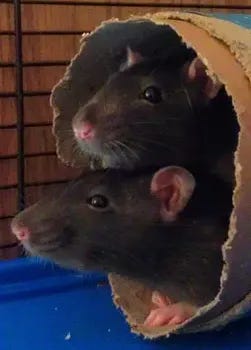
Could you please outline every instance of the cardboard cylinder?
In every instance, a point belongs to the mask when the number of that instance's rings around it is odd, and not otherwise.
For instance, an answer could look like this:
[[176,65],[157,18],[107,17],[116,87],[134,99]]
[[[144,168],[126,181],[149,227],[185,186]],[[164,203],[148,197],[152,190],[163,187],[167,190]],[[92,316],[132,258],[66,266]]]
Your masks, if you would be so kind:
[[[229,22],[198,14],[173,12],[163,12],[139,17],[133,17],[125,21],[112,20],[103,24],[91,34],[83,37],[80,50],[69,66],[64,77],[54,89],[50,100],[54,111],[54,130],[59,158],[64,162],[72,166],[88,167],[88,159],[86,155],[74,152],[74,137],[70,135],[71,121],[80,104],[84,104],[104,83],[110,74],[116,71],[119,66],[119,57],[128,43],[150,55],[153,49],[161,51],[169,48],[164,44],[166,25],[170,26],[183,40],[187,45],[193,48],[206,65],[210,75],[215,75],[225,85],[226,91],[231,97],[237,116],[240,127],[238,146],[235,155],[235,169],[236,185],[233,195],[233,209],[230,220],[228,239],[223,248],[224,264],[221,279],[221,288],[215,299],[209,304],[201,308],[194,317],[181,326],[172,329],[168,326],[156,328],[151,330],[143,328],[142,324],[150,309],[151,301],[151,291],[140,284],[123,277],[115,275],[109,276],[115,304],[122,309],[131,327],[132,331],[150,338],[154,338],[176,332],[195,332],[212,329],[226,324],[251,308],[251,253],[251,164],[250,160],[251,140],[251,31]],[[156,43],[160,43],[160,47],[156,47]]]

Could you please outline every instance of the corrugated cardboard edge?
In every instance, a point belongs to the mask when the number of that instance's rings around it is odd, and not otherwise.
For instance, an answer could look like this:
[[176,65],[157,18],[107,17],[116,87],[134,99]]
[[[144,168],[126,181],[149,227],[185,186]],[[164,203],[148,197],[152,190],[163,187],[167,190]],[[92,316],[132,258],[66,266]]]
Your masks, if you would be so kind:
[[[160,337],[168,337],[173,333],[190,333],[208,331],[217,328],[217,330],[223,327],[231,321],[236,320],[244,315],[246,312],[251,311],[251,293],[248,294],[242,301],[231,308],[211,321],[200,325],[199,327],[187,328],[178,328],[161,327],[146,331],[141,325],[148,314],[150,310],[151,301],[151,291],[149,290],[139,283],[115,274],[109,274],[109,281],[111,286],[113,301],[116,307],[121,310],[130,326],[132,332],[138,335],[142,335],[148,339],[154,339]],[[135,310],[135,304],[139,307]]]
[[248,295],[237,304],[235,305],[231,308],[217,317],[208,322],[201,324],[197,327],[193,327],[185,329],[185,332],[188,333],[200,332],[209,331],[215,329],[219,330],[230,322],[238,319],[244,316],[247,312],[251,311],[251,293],[248,294]]
[[[249,31],[226,21],[194,15],[174,12],[170,13],[160,13],[144,17],[152,20],[157,24],[168,24],[182,36],[185,42],[195,49],[209,69],[209,73],[217,75],[226,86],[226,90],[233,98],[233,103],[238,114],[241,130],[239,138],[239,150],[236,156],[236,174],[237,184],[234,194],[234,200],[235,209],[232,214],[228,240],[224,248],[224,259],[235,261],[230,266],[226,263],[222,276],[222,290],[214,301],[200,310],[197,316],[176,331],[197,331],[214,328],[225,323],[249,307],[249,296],[250,286],[249,280],[238,297],[238,292],[233,284],[239,285],[241,281],[237,274],[238,263],[235,258],[239,259],[241,273],[242,277],[248,275],[250,264],[245,263],[251,258],[246,253],[239,250],[231,255],[231,247],[238,247],[238,241],[235,237],[236,228],[239,236],[245,232],[247,244],[250,240],[248,234],[251,230],[248,220],[251,213],[251,205],[249,211],[247,206],[251,201],[251,188],[245,180],[250,177],[251,170],[245,159],[246,151],[251,145],[248,139],[250,131],[251,113],[251,97],[250,74],[251,58],[250,54],[251,36]],[[116,278],[112,277],[110,279],[116,302],[123,309],[134,332],[143,333],[145,337],[153,338],[165,334],[169,331],[168,327],[155,330],[154,334],[139,326],[135,319],[132,322],[131,317],[122,305],[124,301],[118,296]],[[232,293],[232,305],[227,305],[224,301],[227,297],[227,293]],[[220,52],[223,56],[219,61]],[[243,303],[238,303],[243,297]],[[212,36],[220,40],[213,40]],[[238,307],[231,307],[237,303]],[[246,214],[243,219],[243,210]],[[246,248],[241,243],[241,248]],[[243,164],[245,168],[242,172]],[[132,289],[128,286],[127,290]]]
[[186,21],[193,24],[206,31],[213,37],[216,38],[224,43],[228,46],[231,53],[235,56],[238,61],[242,66],[246,74],[251,82],[251,31],[236,24],[220,19],[215,18],[210,16],[200,15],[190,13],[174,12],[160,12],[153,15],[149,14],[144,17],[150,19],[157,24],[168,24],[165,20],[172,19],[176,19]]
[[[57,129],[63,129],[61,111],[56,102],[57,96],[58,91],[67,91],[70,87],[71,80],[69,72],[75,60],[83,50],[86,42],[91,34],[83,33],[80,42],[80,47],[78,53],[71,59],[70,63],[67,67],[64,75],[53,88],[50,97],[50,106],[52,107],[53,115],[53,122],[52,131],[55,138],[56,150],[57,157],[67,166],[78,167],[80,162],[78,160],[78,153],[73,159],[71,156],[67,156],[68,152],[67,147],[62,140],[63,139],[57,137]],[[86,168],[88,168],[88,157],[86,160]],[[85,164],[81,163],[81,168],[85,168]]]
[[165,337],[169,337],[169,333],[176,331],[173,327],[164,327],[160,327],[146,330],[142,325],[146,317],[150,311],[151,301],[151,297],[152,291],[145,287],[140,283],[119,275],[113,274],[109,274],[109,280],[112,292],[113,301],[116,307],[121,309],[125,317],[131,328],[132,332],[138,335],[142,335],[148,339],[152,339],[165,336]]

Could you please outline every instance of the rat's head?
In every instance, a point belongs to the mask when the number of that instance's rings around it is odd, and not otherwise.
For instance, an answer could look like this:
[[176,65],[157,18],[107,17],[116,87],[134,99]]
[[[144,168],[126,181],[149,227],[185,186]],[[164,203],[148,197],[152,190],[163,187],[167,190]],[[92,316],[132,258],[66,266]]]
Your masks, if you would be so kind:
[[112,75],[104,85],[88,103],[80,108],[74,117],[72,123],[75,139],[80,150],[102,159],[107,167],[132,168],[136,166],[174,164],[181,165],[190,164],[193,159],[197,160],[200,136],[200,130],[198,116],[199,111],[218,93],[220,85],[207,76],[205,67],[199,58],[185,64],[174,58],[162,59],[145,59],[138,53],[128,48],[126,61],[121,67],[120,71]]
[[33,254],[51,259],[62,265],[74,268],[81,268],[98,269],[108,271],[113,270],[118,262],[123,257],[130,265],[130,250],[136,254],[145,229],[156,223],[172,222],[186,205],[194,189],[194,180],[191,174],[183,168],[175,167],[168,167],[155,172],[133,174],[114,170],[110,171],[100,171],[82,176],[68,185],[62,193],[52,198],[46,198],[21,212],[13,219],[11,227],[13,232],[21,241],[26,249]]

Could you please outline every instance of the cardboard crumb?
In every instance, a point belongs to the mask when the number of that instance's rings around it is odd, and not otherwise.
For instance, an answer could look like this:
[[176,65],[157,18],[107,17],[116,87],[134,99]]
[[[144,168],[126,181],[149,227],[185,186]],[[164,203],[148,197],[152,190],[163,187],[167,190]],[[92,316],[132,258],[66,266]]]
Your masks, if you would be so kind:
[[68,334],[65,336],[65,340],[70,340],[71,338],[71,333],[69,331]]

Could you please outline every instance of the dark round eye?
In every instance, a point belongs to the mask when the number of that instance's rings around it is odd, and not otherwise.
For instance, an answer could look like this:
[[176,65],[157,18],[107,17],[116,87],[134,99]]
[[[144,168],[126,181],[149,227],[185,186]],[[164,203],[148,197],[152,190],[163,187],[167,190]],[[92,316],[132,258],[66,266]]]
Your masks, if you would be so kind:
[[87,204],[91,207],[95,209],[105,209],[109,206],[109,202],[107,198],[105,196],[101,195],[93,195],[93,196],[88,198],[87,200]]
[[160,102],[162,100],[161,91],[159,88],[152,86],[150,86],[145,89],[143,93],[143,98],[151,103],[156,104]]

